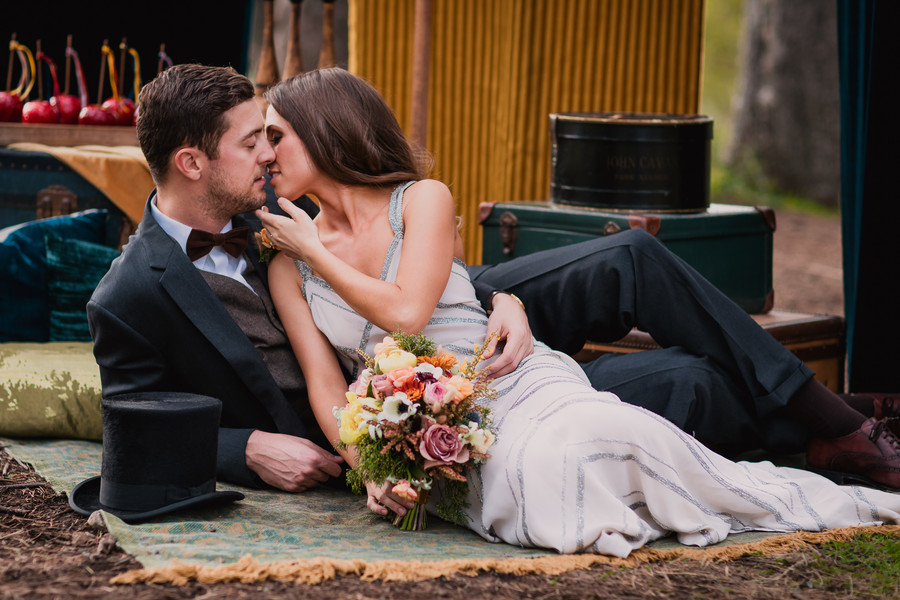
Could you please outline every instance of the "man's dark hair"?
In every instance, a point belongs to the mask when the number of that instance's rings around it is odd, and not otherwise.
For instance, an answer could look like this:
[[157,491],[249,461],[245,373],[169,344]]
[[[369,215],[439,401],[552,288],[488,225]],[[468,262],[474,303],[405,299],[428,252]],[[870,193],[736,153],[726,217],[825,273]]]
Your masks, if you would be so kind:
[[170,158],[177,149],[187,146],[197,147],[213,159],[217,158],[218,145],[227,127],[224,115],[230,109],[254,97],[254,86],[248,79],[230,67],[215,67],[196,64],[179,64],[165,70],[143,87],[139,95],[137,125],[137,134],[141,149],[147,160],[153,180],[158,184],[165,178]]

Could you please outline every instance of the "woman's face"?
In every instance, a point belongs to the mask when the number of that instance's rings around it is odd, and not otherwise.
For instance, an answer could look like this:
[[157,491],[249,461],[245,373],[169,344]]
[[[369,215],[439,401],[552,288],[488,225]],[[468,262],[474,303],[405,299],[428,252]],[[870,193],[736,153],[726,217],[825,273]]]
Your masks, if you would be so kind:
[[268,171],[271,176],[270,183],[278,196],[291,200],[295,200],[310,191],[310,187],[319,175],[308,154],[304,145],[291,126],[273,107],[269,105],[266,116],[266,134],[269,142],[275,151],[275,161],[269,164]]

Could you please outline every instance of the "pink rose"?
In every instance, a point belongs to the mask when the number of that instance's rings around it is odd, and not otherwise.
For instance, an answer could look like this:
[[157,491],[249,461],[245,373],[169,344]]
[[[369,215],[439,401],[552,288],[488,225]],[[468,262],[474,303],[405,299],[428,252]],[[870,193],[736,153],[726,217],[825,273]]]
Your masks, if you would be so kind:
[[378,399],[390,396],[394,393],[394,388],[393,384],[388,376],[383,374],[381,375],[377,375],[372,379],[371,383],[374,393]]
[[448,395],[455,393],[455,390],[451,390],[446,386],[439,382],[433,382],[426,385],[424,395],[424,400],[434,414],[438,414],[441,410],[444,404],[448,399]]
[[435,466],[453,462],[464,463],[469,459],[469,451],[465,447],[456,432],[446,425],[436,424],[428,428],[424,433],[419,448],[421,455],[426,459],[424,465],[425,469]]

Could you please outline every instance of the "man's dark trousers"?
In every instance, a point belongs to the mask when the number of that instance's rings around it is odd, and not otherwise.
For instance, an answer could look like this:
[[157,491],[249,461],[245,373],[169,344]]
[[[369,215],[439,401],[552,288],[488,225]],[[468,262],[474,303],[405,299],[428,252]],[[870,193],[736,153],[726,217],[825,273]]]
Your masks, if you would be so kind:
[[646,231],[637,229],[581,243],[520,257],[499,265],[470,267],[470,274],[480,289],[490,287],[514,293],[524,301],[534,336],[555,349],[571,354],[581,349],[586,341],[611,342],[623,338],[634,326],[648,333],[664,348],[620,355],[609,354],[583,366],[594,388],[614,392],[623,400],[662,415],[703,442],[728,454],[756,448],[789,453],[803,449],[809,436],[802,426],[780,414],[788,399],[814,375],[807,366],[758,325],[750,316]]

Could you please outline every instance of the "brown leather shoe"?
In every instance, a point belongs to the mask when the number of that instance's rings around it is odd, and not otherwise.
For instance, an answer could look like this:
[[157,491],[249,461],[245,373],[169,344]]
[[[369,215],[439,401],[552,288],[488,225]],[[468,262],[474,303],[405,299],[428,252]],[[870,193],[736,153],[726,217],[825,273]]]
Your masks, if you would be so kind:
[[865,421],[857,431],[839,438],[827,439],[816,438],[810,441],[807,450],[807,464],[810,469],[817,472],[842,485],[861,485],[889,490],[900,490],[900,439],[891,430],[891,423],[873,417]]

